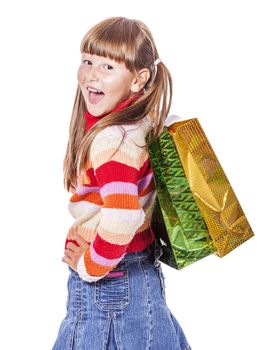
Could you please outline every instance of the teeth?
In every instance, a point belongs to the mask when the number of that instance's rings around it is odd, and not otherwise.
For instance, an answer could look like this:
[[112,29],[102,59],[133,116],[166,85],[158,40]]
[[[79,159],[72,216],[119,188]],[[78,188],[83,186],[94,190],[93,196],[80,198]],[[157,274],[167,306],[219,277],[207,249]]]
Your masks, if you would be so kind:
[[88,87],[87,86],[87,90],[88,90],[95,93],[102,93],[102,91]]

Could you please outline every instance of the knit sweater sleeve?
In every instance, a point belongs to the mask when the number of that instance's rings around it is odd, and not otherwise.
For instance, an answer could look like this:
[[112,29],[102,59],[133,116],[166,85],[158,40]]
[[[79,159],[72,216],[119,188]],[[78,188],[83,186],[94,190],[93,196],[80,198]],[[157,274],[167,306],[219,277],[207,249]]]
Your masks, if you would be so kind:
[[101,217],[95,238],[78,262],[77,271],[81,278],[89,282],[94,282],[106,276],[109,271],[116,267],[124,256],[127,248],[137,230],[144,222],[145,214],[140,204],[138,192],[138,176],[139,170],[144,160],[145,150],[137,146],[134,141],[127,138],[121,145],[122,135],[107,134],[101,133],[94,140],[91,147],[90,157],[94,171],[100,190],[100,194],[103,201],[103,205],[101,209]]

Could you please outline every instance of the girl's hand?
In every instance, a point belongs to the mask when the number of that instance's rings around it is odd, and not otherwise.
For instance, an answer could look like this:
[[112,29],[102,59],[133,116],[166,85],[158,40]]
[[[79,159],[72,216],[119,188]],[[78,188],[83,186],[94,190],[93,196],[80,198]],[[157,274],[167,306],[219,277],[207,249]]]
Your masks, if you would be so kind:
[[74,244],[75,243],[70,242],[67,244],[67,248],[64,252],[65,256],[62,259],[63,262],[68,264],[74,271],[77,271],[77,267],[78,261],[83,254],[84,254],[85,250],[89,249],[89,244],[81,237],[82,236],[76,235],[71,239],[78,241],[76,242],[80,245],[78,246]]

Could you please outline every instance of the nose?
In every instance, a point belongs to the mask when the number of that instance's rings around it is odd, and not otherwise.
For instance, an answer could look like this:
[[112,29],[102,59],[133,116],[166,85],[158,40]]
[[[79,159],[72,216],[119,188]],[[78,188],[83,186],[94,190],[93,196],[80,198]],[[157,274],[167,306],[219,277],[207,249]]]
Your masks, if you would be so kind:
[[94,67],[93,64],[91,67],[90,65],[86,75],[89,82],[94,81],[98,81],[99,79],[98,67]]

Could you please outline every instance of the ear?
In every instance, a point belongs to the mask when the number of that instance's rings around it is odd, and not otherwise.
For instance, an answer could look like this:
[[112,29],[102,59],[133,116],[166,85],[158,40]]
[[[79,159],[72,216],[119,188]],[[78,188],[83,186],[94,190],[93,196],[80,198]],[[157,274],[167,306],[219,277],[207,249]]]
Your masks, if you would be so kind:
[[150,77],[150,73],[149,69],[145,68],[144,68],[137,72],[131,86],[131,91],[135,93],[136,93],[142,90],[149,79]]

